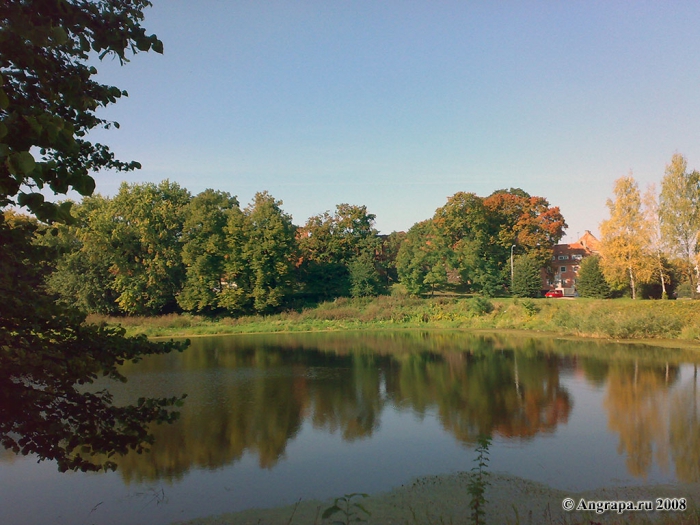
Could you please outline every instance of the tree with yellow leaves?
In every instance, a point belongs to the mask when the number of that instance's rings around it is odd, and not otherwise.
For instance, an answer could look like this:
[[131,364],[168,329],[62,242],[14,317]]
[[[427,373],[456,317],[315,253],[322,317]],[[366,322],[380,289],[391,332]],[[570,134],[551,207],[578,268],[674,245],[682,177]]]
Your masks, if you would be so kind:
[[700,173],[695,170],[688,174],[686,159],[678,153],[673,155],[671,162],[666,168],[666,172],[661,185],[661,191],[659,199],[659,212],[661,231],[666,245],[673,256],[679,259],[685,275],[695,296],[697,284],[696,273],[697,264],[698,238],[700,231]]
[[615,201],[608,199],[606,204],[610,213],[610,218],[601,223],[601,250],[603,270],[606,280],[619,289],[630,286],[632,298],[636,299],[637,290],[640,284],[648,282],[652,279],[655,266],[649,243],[651,236],[650,227],[641,209],[641,198],[638,186],[632,175],[616,179],[614,189]]

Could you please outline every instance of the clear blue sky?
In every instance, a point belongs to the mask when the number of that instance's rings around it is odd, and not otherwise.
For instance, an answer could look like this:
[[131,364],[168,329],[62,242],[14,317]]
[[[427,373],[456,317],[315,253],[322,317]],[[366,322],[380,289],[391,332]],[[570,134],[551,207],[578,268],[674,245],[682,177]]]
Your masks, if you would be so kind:
[[165,55],[140,54],[124,67],[109,59],[99,65],[99,80],[128,90],[130,95],[102,113],[120,122],[121,129],[95,133],[93,138],[110,144],[120,159],[141,161],[144,169],[130,174],[98,174],[98,192],[112,196],[123,179],[132,182],[174,180],[196,194],[208,187],[228,191],[246,205],[256,191],[269,190],[298,224],[340,203],[364,204],[376,215],[379,231],[405,230],[429,216],[457,190],[485,196],[498,188],[519,187],[560,207],[569,225],[566,241],[588,229],[596,233],[615,179],[631,172],[643,189],[649,182],[659,183],[674,151],[686,155],[691,169],[700,167],[700,2],[549,1],[531,2],[373,0],[273,1],[156,0],[146,12],[145,27],[164,41]]

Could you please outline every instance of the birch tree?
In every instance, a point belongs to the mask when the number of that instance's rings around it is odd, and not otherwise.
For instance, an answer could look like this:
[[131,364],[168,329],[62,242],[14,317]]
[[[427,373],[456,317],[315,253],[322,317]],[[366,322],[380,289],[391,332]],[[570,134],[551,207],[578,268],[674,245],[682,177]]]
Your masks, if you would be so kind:
[[656,192],[656,186],[652,183],[648,187],[643,197],[644,211],[644,215],[649,227],[649,242],[650,248],[655,257],[656,267],[662,288],[662,298],[668,298],[666,284],[669,280],[664,263],[663,255],[664,247],[664,238],[661,231],[661,226],[659,205]]
[[700,174],[697,170],[687,173],[687,161],[681,154],[674,154],[662,180],[661,191],[659,199],[659,214],[661,226],[661,230],[665,243],[671,250],[670,254],[678,258],[682,261],[683,272],[687,278],[694,295],[697,291],[697,270],[698,234],[700,230]]
[[615,201],[608,199],[606,203],[610,213],[610,218],[602,222],[600,228],[602,236],[601,249],[604,275],[609,282],[619,288],[629,285],[633,299],[636,299],[638,285],[651,280],[654,269],[653,257],[650,256],[649,235],[649,226],[642,212],[640,191],[632,175],[616,180],[614,188]]

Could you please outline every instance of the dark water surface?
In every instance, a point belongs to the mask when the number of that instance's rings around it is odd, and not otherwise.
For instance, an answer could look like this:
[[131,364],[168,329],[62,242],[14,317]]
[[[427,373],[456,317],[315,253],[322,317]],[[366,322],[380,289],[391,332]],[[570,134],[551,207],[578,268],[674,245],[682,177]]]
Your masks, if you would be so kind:
[[491,469],[542,482],[561,489],[582,490],[611,485],[700,481],[700,419],[696,352],[618,344],[434,332],[404,332],[238,336],[195,339],[185,353],[151,357],[125,368],[129,383],[108,385],[119,402],[134,402],[138,397],[189,394],[180,420],[174,425],[153,427],[157,442],[149,454],[121,457],[117,473],[58,473],[55,464],[0,452],[0,523],[33,524],[155,524],[250,508],[289,504],[301,498],[327,498],[351,492],[379,492],[406,483],[415,477],[471,469],[475,442],[480,434],[492,435]]

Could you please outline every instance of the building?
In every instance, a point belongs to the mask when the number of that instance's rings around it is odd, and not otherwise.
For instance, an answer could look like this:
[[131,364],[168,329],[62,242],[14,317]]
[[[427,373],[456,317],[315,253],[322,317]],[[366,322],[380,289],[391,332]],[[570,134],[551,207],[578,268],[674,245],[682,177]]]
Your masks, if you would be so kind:
[[553,249],[550,267],[542,270],[543,290],[547,291],[557,289],[563,291],[565,296],[576,296],[576,287],[580,263],[583,258],[598,253],[600,244],[598,240],[590,231],[586,230],[584,234],[577,242],[569,244],[559,244],[554,246]]

